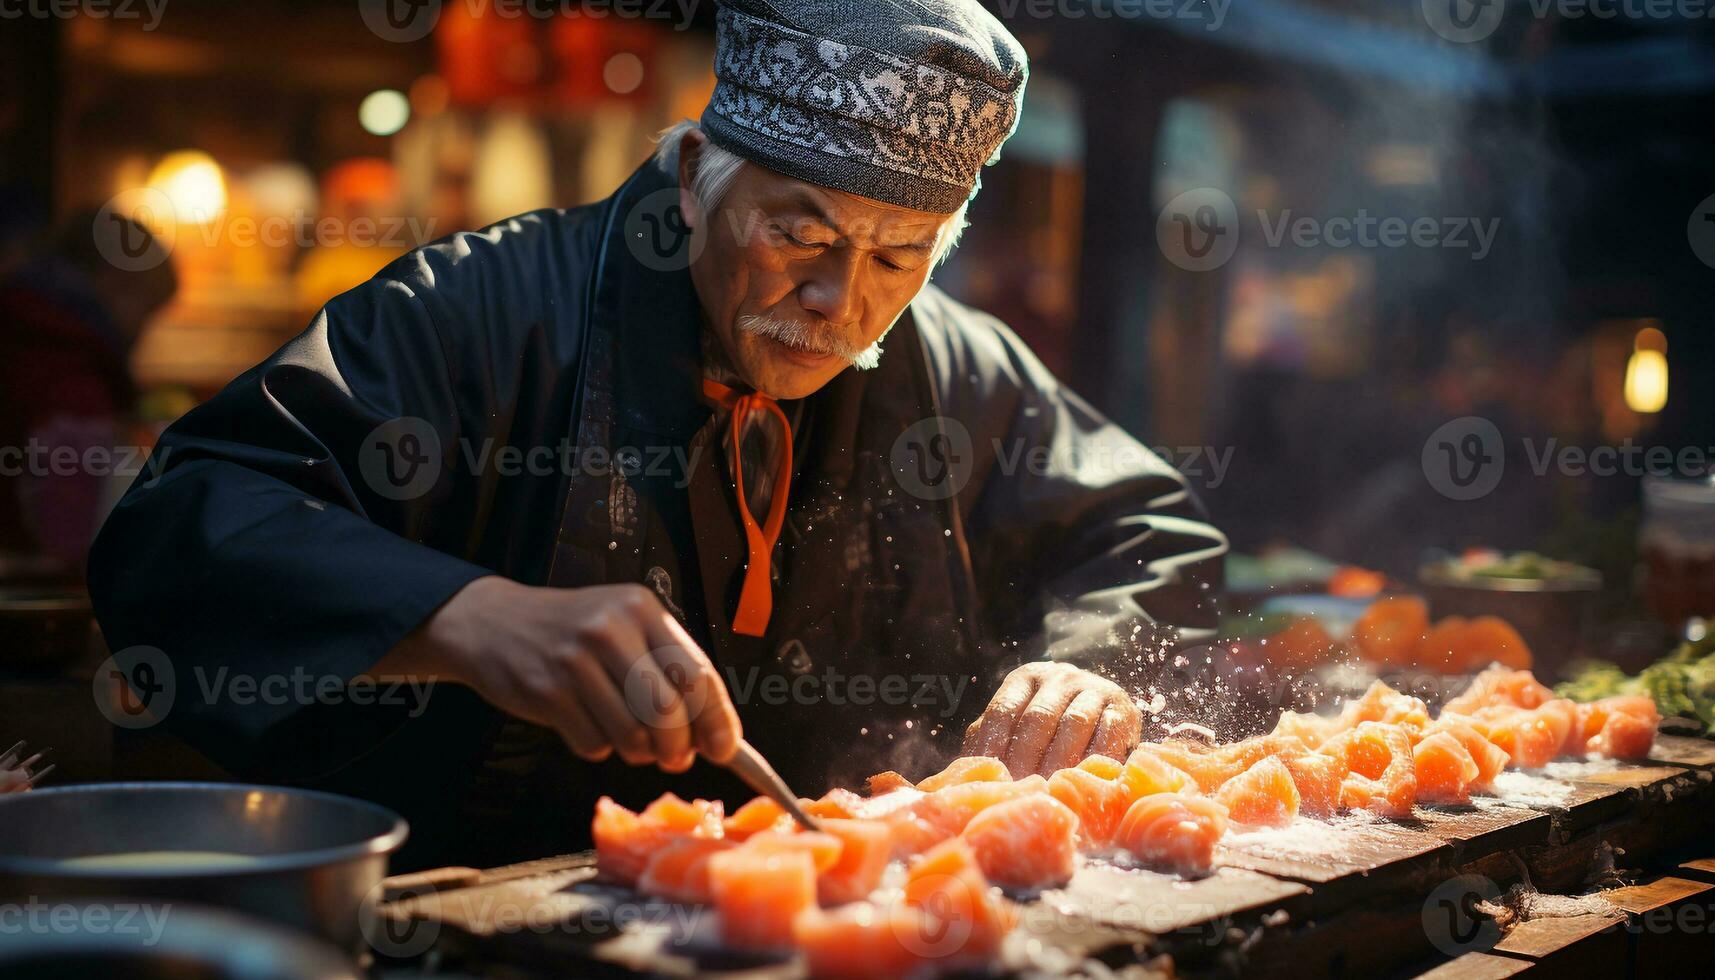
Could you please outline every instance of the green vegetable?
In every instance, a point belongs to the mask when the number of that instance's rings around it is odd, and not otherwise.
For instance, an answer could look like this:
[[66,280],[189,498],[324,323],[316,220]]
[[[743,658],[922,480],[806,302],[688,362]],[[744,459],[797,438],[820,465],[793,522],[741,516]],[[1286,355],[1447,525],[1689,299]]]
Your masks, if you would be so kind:
[[1638,679],[1645,692],[1654,700],[1659,711],[1665,716],[1695,717],[1695,707],[1689,694],[1686,665],[1663,661],[1645,668],[1640,674]]
[[1555,690],[1558,695],[1577,701],[1591,701],[1619,694],[1628,677],[1622,670],[1612,663],[1588,660],[1574,664],[1571,679],[1558,685]]
[[1685,643],[1660,661],[1647,667],[1635,677],[1630,677],[1613,664],[1603,661],[1582,661],[1573,665],[1570,679],[1555,687],[1556,694],[1577,701],[1590,701],[1617,695],[1643,694],[1651,697],[1662,715],[1700,719],[1707,727],[1715,728],[1715,634],[1696,641]]

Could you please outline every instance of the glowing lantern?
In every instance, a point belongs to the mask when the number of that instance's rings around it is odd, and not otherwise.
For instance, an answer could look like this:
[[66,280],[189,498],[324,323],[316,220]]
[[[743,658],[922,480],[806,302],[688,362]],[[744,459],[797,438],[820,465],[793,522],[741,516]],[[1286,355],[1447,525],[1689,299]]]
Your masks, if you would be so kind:
[[1642,414],[1659,413],[1665,405],[1668,393],[1668,365],[1666,357],[1666,339],[1662,331],[1654,327],[1646,327],[1638,332],[1634,340],[1634,349],[1627,363],[1624,382],[1624,395],[1627,406],[1634,412]]
[[184,150],[168,154],[159,161],[148,176],[148,185],[164,194],[172,206],[174,219],[181,224],[206,224],[216,219],[227,206],[227,191],[224,175],[219,165],[208,154],[195,150]]

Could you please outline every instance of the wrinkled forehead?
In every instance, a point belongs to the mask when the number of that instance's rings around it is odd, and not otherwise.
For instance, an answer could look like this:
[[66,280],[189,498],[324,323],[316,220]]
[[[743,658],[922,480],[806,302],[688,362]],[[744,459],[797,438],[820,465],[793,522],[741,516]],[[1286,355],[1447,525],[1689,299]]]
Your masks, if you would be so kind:
[[764,212],[769,219],[809,229],[819,227],[855,244],[880,247],[932,246],[943,228],[953,220],[954,215],[916,210],[876,200],[774,172],[763,166],[746,167],[750,187],[737,198]]

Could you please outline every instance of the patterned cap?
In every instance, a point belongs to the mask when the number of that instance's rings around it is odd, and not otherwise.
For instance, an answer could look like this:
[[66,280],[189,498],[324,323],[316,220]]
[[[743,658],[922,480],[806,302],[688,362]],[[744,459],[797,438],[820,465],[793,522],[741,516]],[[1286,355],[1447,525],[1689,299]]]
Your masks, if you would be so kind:
[[954,212],[976,193],[981,166],[998,159],[1000,146],[1016,128],[1028,71],[1026,55],[1016,39],[974,0],[722,0],[717,22],[716,87],[701,124],[713,143],[785,175],[907,208],[944,214]]

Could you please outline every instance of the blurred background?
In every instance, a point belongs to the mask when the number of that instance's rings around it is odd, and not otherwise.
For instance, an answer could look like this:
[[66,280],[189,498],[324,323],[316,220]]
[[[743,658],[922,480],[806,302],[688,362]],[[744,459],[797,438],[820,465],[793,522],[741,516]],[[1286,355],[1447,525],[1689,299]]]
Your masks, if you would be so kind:
[[[1649,649],[1715,605],[1715,496],[1706,477],[1715,446],[1715,168],[1715,21],[1686,3],[1601,17],[1567,5],[1420,0],[1248,0],[1165,4],[989,2],[1030,53],[1033,68],[1022,122],[970,211],[972,227],[936,282],[1007,322],[1075,389],[1180,466],[1235,549],[1235,595],[1326,591],[1340,566],[1363,570],[1358,596],[1422,585],[1426,561],[1529,551],[1574,564],[1591,623],[1575,641],[1609,654],[1647,633]],[[141,459],[91,463],[90,447],[147,447],[160,429],[300,331],[320,305],[415,245],[530,209],[600,200],[645,158],[659,129],[700,112],[712,88],[713,2],[576,3],[140,0],[0,19],[0,446],[42,450],[0,480],[0,576],[10,590],[1,708],[51,725],[60,668],[18,651],[87,637],[87,612],[51,588],[76,587],[90,535]],[[89,714],[87,686],[64,701]]]

